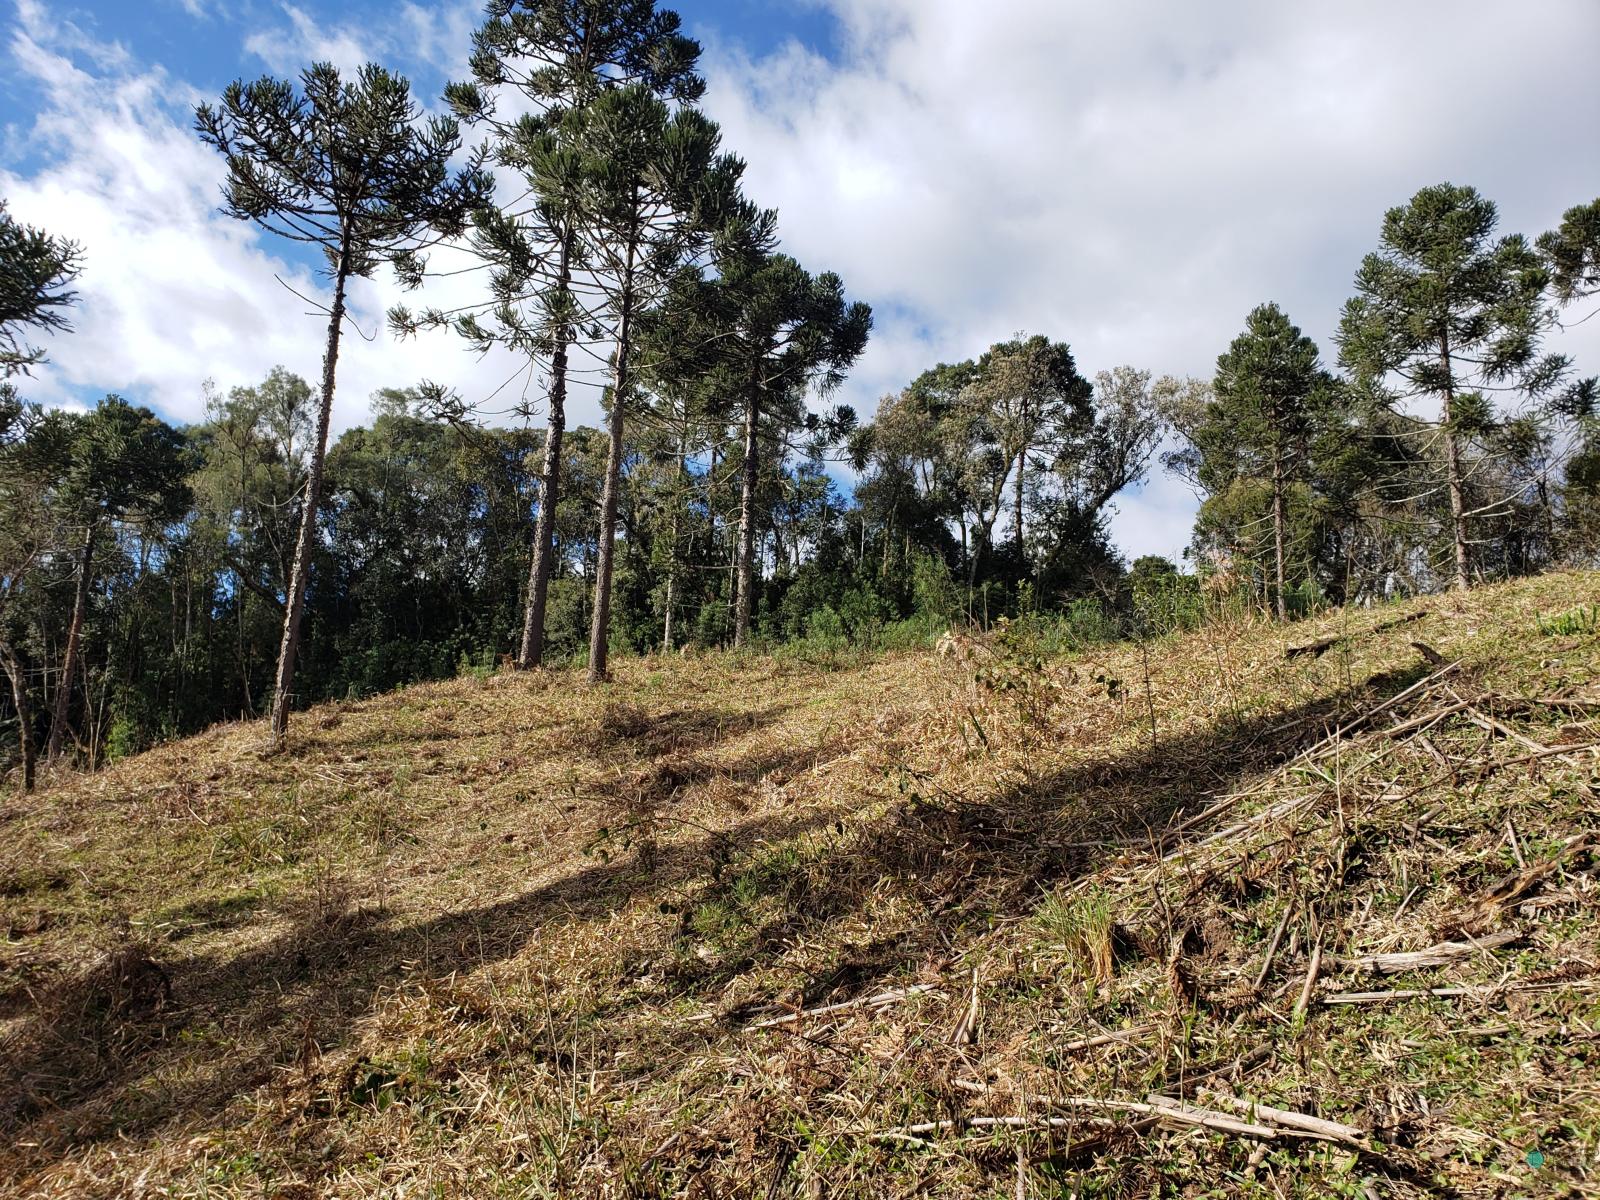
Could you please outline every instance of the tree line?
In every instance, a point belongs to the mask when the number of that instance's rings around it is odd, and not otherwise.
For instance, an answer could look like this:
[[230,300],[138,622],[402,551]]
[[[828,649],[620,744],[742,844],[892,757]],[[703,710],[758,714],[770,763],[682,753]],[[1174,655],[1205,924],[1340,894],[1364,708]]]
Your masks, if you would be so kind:
[[[606,679],[611,650],[877,640],[1005,614],[1059,612],[1091,599],[1111,628],[1125,628],[1140,589],[1196,589],[1170,562],[1123,563],[1106,531],[1113,502],[1160,463],[1203,497],[1190,548],[1197,572],[1255,597],[1282,619],[1310,604],[1453,586],[1595,555],[1600,464],[1594,385],[1541,343],[1600,287],[1600,202],[1575,208],[1538,242],[1497,234],[1495,206],[1469,187],[1429,187],[1387,214],[1340,322],[1334,367],[1275,304],[1257,307],[1208,380],[1160,378],[1130,365],[1084,375],[1067,343],[1021,333],[963,362],[930,367],[864,421],[830,399],[866,346],[873,315],[832,272],[812,272],[779,249],[777,214],[744,195],[742,163],[700,109],[699,46],[649,0],[495,0],[474,37],[470,78],[445,90],[450,116],[423,116],[405,80],[373,64],[350,79],[319,63],[294,80],[237,81],[196,113],[196,132],[226,164],[223,211],[317,254],[328,287],[321,377],[313,385],[281,368],[256,383],[206,389],[204,420],[181,430],[113,395],[85,414],[27,404],[16,386],[43,357],[26,332],[66,329],[83,248],[0,215],[0,369],[0,659],[11,687],[0,720],[26,787],[38,756],[97,762],[229,717],[268,713],[279,745],[294,706],[473,669],[582,661],[592,681]],[[481,295],[466,307],[398,306],[387,315],[394,336],[450,336],[476,351],[505,346],[544,380],[538,424],[499,425],[445,383],[424,380],[374,395],[371,422],[328,442],[349,282],[385,267],[425,295],[440,253],[467,257]],[[604,375],[601,428],[568,427],[565,408],[587,361]]]

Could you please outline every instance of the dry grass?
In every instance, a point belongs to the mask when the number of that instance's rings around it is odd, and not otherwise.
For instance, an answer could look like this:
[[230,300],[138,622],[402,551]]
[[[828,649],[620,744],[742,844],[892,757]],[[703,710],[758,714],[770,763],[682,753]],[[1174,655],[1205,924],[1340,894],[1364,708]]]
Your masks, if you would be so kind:
[[[1600,1195],[1595,845],[1600,732],[1600,641],[1591,633],[1541,634],[1539,622],[1600,590],[1595,575],[1567,574],[1416,603],[1428,617],[1368,635],[1379,614],[1344,612],[1288,630],[1233,621],[1148,649],[1115,646],[1088,658],[1039,660],[1024,635],[1006,635],[946,659],[918,653],[826,669],[731,656],[625,662],[601,690],[566,674],[465,679],[304,713],[287,754],[263,758],[259,725],[231,725],[28,797],[0,796],[0,1132],[0,1189],[21,1196],[702,1196]],[[1432,968],[1372,976],[1365,958],[1509,931],[1517,937]],[[1343,1123],[1358,1134],[1318,1141],[1248,1103]],[[1448,995],[1339,1004],[1339,992],[1464,988]],[[1324,655],[1284,658],[1285,645],[1343,633]]]

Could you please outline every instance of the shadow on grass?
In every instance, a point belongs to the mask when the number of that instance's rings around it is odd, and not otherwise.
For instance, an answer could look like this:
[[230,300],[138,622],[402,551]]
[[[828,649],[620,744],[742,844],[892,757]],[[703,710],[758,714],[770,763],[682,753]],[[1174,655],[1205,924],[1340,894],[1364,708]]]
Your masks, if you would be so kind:
[[[0,1131],[12,1134],[11,1164],[0,1169],[16,1176],[41,1170],[76,1146],[112,1138],[148,1138],[172,1122],[192,1131],[295,1060],[310,1030],[324,1047],[344,1043],[377,994],[408,971],[434,978],[513,958],[543,929],[566,921],[603,917],[643,894],[672,894],[692,903],[724,892],[729,849],[797,838],[835,821],[827,809],[801,816],[764,815],[659,848],[648,873],[631,857],[590,866],[512,898],[401,927],[382,915],[311,910],[266,945],[227,957],[202,957],[169,969],[173,1007],[127,1017],[148,1024],[148,1036],[123,1038],[120,1046],[74,1044],[51,1029],[52,1014],[43,1006],[8,1043],[0,1070]],[[965,929],[1029,911],[1046,886],[1089,870],[1130,842],[1148,843],[1180,811],[1191,812],[1247,776],[1285,760],[1316,739],[1372,689],[1365,687],[1295,709],[1201,730],[971,800],[950,801],[915,793],[855,838],[842,838],[806,867],[807,882],[790,894],[782,912],[726,956],[667,974],[666,993],[712,995],[737,974],[775,962],[799,936],[819,937],[831,926],[862,914],[886,886],[920,905],[921,919],[866,946],[846,946],[844,957],[798,989],[803,1004],[858,995],[948,947]],[[786,710],[780,705],[739,723],[681,712],[653,718],[614,711],[615,737],[694,764],[684,752],[754,728]],[[802,770],[816,760],[811,750],[755,756],[720,769],[736,778]],[[686,1046],[724,1035],[715,1024],[672,1035]],[[1368,682],[1382,692],[1397,691],[1425,673],[1418,671]],[[156,1083],[164,1070],[182,1068],[182,1093]],[[206,1043],[223,1047],[207,1059]]]

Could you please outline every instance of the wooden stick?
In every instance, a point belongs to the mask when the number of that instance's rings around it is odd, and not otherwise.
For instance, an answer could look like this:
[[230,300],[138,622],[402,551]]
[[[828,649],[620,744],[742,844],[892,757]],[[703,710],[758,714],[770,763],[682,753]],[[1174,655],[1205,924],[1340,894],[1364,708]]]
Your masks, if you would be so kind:
[[1180,1100],[1151,1093],[1145,1101],[1161,1118],[1184,1124],[1266,1140],[1275,1140],[1282,1131],[1271,1126],[1237,1119],[1222,1113],[1192,1105]]
[[1331,961],[1337,968],[1386,974],[1447,965],[1477,952],[1495,949],[1518,940],[1522,934],[1514,930],[1503,930],[1461,942],[1443,942],[1419,951],[1383,953]]
[[1297,1024],[1303,1020],[1307,1011],[1320,970],[1322,958],[1322,944],[1320,936],[1312,951],[1302,991],[1293,1011],[1291,1021]]
[[1520,743],[1526,748],[1538,753],[1550,748],[1524,735],[1492,717],[1469,705],[1466,710],[1469,719],[1484,729]]
[[1522,850],[1512,818],[1508,816],[1506,822],[1506,827],[1509,843],[1520,870],[1526,870],[1528,865]]
[[1359,1128],[1289,1110],[1283,1110],[1203,1087],[1200,1092],[1211,1100],[1218,1101],[1236,1108],[1250,1116],[1279,1125],[1320,1134],[1328,1138],[1364,1148],[1368,1145],[1366,1132]]
[[1566,980],[1519,984],[1440,987],[1436,988],[1365,992],[1335,992],[1322,997],[1321,1003],[1325,1005],[1359,1004],[1421,998],[1436,998],[1491,997],[1512,992],[1526,992],[1552,990],[1567,987],[1589,991],[1600,985],[1600,981],[1592,980]]
[[978,992],[979,976],[978,968],[974,967],[971,974],[971,984],[970,1001],[952,1035],[952,1044],[959,1045],[974,1041],[979,1013],[979,996]]
[[798,1021],[809,1017],[863,1007],[881,1007],[900,1002],[917,995],[936,992],[934,985],[915,985],[904,989],[895,989],[874,995],[795,1012],[753,1023],[744,1028],[748,1032]]
[[1252,990],[1259,992],[1271,968],[1278,948],[1295,905],[1291,903],[1285,905],[1283,914],[1272,936],[1261,967],[1252,985]]
[[1069,1053],[1114,1043],[1125,1042],[1149,1032],[1153,1027],[1145,1024],[1128,1030],[1104,1034],[1067,1043],[1053,1048],[1056,1053]]
[[[1073,1109],[1112,1113],[1127,1113],[1163,1121],[1268,1140],[1286,1136],[1326,1140],[1333,1135],[1307,1128],[1284,1128],[1238,1119],[1227,1114],[1199,1107],[1173,1097],[1151,1094],[1142,1102],[1077,1096],[1059,1097],[1037,1096],[1033,1101],[1046,1108]],[[1031,1117],[974,1117],[957,1120],[932,1121],[901,1127],[890,1132],[905,1135],[934,1132],[962,1127],[1005,1126],[1022,1126],[1035,1122]],[[963,1090],[987,1093],[987,1085],[958,1079]],[[1109,1126],[1117,1123],[1105,1118],[1086,1118],[1094,1124]],[[1075,1122],[1054,1117],[1050,1122],[1054,1126],[1069,1126]]]

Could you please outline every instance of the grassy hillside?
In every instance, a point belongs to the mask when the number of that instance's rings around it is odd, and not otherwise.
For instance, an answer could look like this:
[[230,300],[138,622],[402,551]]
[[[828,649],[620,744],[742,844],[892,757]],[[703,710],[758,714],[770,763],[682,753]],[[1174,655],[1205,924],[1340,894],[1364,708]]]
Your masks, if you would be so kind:
[[[1288,627],[1223,622],[1179,639],[1052,657],[1025,628],[927,653],[812,664],[719,656],[626,662],[601,690],[566,674],[468,678],[302,714],[286,755],[262,757],[263,726],[232,725],[0,805],[0,1190],[18,1196],[695,1196],[1600,1195],[1600,885],[1600,636],[1588,622],[1544,620],[1600,598],[1600,576],[1564,574]],[[1390,955],[1439,947],[1424,963]]]

